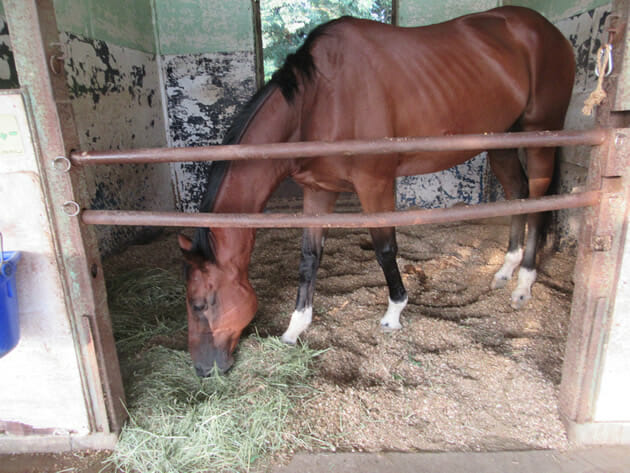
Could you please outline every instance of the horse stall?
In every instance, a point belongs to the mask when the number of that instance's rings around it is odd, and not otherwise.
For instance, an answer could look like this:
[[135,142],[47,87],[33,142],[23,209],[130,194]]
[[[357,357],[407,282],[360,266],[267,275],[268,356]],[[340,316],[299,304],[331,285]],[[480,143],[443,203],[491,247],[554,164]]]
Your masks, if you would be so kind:
[[[565,450],[577,445],[630,444],[629,349],[624,340],[630,332],[628,305],[630,274],[626,243],[628,127],[627,1],[466,1],[392,0],[392,22],[399,26],[427,25],[503,5],[527,6],[545,15],[572,44],[576,63],[574,85],[563,131],[476,134],[356,141],[220,146],[233,118],[262,84],[261,2],[204,0],[3,0],[0,21],[0,232],[3,249],[21,252],[16,274],[20,335],[17,345],[0,358],[0,453],[114,450],[112,463],[125,470],[158,471],[251,470],[285,462],[296,451],[324,452]],[[357,197],[343,193],[333,214],[301,215],[302,194],[292,182],[284,181],[262,211],[242,215],[200,212],[212,161],[316,156],[560,146],[552,197],[509,201],[489,168],[486,152],[445,171],[396,179],[394,212],[362,213]],[[255,318],[244,331],[228,374],[197,378],[187,351],[187,315],[180,233],[192,238],[193,227],[258,228],[248,276],[259,300]],[[509,302],[517,281],[491,291],[492,276],[502,267],[510,231],[508,215],[552,210],[551,241],[540,253],[531,300],[515,311]],[[299,283],[301,227],[329,228],[312,309],[312,324],[294,347],[278,340],[289,325]],[[381,315],[389,312],[387,287],[366,228],[398,226],[398,262],[409,297],[399,330],[378,326]],[[592,91],[603,88],[607,94],[589,115],[582,110]],[[221,444],[220,422],[232,437]]]

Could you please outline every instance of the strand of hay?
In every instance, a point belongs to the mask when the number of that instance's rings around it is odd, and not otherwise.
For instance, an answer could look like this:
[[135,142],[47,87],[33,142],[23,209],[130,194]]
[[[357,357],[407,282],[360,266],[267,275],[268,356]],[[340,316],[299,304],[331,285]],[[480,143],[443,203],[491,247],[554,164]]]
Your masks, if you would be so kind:
[[108,300],[116,342],[120,357],[124,358],[141,351],[145,348],[148,341],[158,336],[171,336],[178,332],[185,332],[186,328],[185,288],[181,277],[163,269],[138,269],[119,275],[107,281]]

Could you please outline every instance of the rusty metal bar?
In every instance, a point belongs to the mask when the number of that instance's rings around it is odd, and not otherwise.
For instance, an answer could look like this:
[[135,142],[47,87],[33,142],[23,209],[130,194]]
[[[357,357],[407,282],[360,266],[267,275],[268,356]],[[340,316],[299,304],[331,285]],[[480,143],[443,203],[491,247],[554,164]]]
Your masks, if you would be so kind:
[[458,206],[444,209],[429,209],[365,214],[361,213],[338,213],[315,215],[270,213],[256,214],[185,213],[177,212],[84,210],[81,216],[83,223],[95,225],[157,226],[180,227],[213,227],[276,228],[307,227],[368,228],[443,223],[511,215],[531,213],[562,209],[584,207],[596,205],[600,199],[599,190],[580,193],[531,199],[523,199],[482,204]]
[[454,135],[430,137],[387,138],[372,140],[347,140],[331,142],[320,141],[245,145],[223,145],[199,147],[173,148],[148,148],[131,150],[91,152],[83,151],[71,153],[70,158],[73,164],[78,165],[181,162],[227,160],[304,158],[335,155],[348,156],[375,155],[395,153],[429,152],[475,150],[480,152],[485,150],[494,149],[529,147],[544,147],[590,145],[602,145],[606,136],[606,131],[601,128],[582,131],[551,131]]

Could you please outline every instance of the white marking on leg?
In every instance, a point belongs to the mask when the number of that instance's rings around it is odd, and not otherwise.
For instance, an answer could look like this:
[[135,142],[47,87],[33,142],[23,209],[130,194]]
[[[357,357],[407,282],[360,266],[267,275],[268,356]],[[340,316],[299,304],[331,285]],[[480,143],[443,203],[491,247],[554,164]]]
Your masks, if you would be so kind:
[[521,263],[523,255],[523,248],[517,248],[519,249],[507,252],[504,259],[504,263],[494,276],[493,280],[491,284],[491,289],[503,288],[512,277],[514,271]]
[[397,303],[389,299],[388,309],[383,317],[380,322],[382,328],[392,330],[397,330],[402,328],[399,320],[401,312],[407,304],[409,298],[406,298],[402,301]]
[[517,287],[512,294],[511,306],[515,309],[521,309],[531,298],[531,288],[536,279],[537,274],[535,269],[520,268],[518,278],[518,282]]
[[294,311],[291,317],[290,323],[288,328],[282,336],[281,339],[284,343],[293,344],[297,343],[297,339],[302,332],[308,328],[312,320],[312,307],[306,307],[305,309]]

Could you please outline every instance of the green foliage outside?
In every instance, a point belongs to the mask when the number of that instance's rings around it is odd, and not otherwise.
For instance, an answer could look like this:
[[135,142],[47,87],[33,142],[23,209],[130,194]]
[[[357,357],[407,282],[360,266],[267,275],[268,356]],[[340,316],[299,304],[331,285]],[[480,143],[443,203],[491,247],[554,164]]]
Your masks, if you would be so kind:
[[382,22],[391,23],[392,9],[391,0],[261,0],[261,15],[265,81],[269,80],[274,71],[280,67],[288,54],[297,50],[307,36],[309,32],[319,25],[336,18],[346,15],[377,20]]

